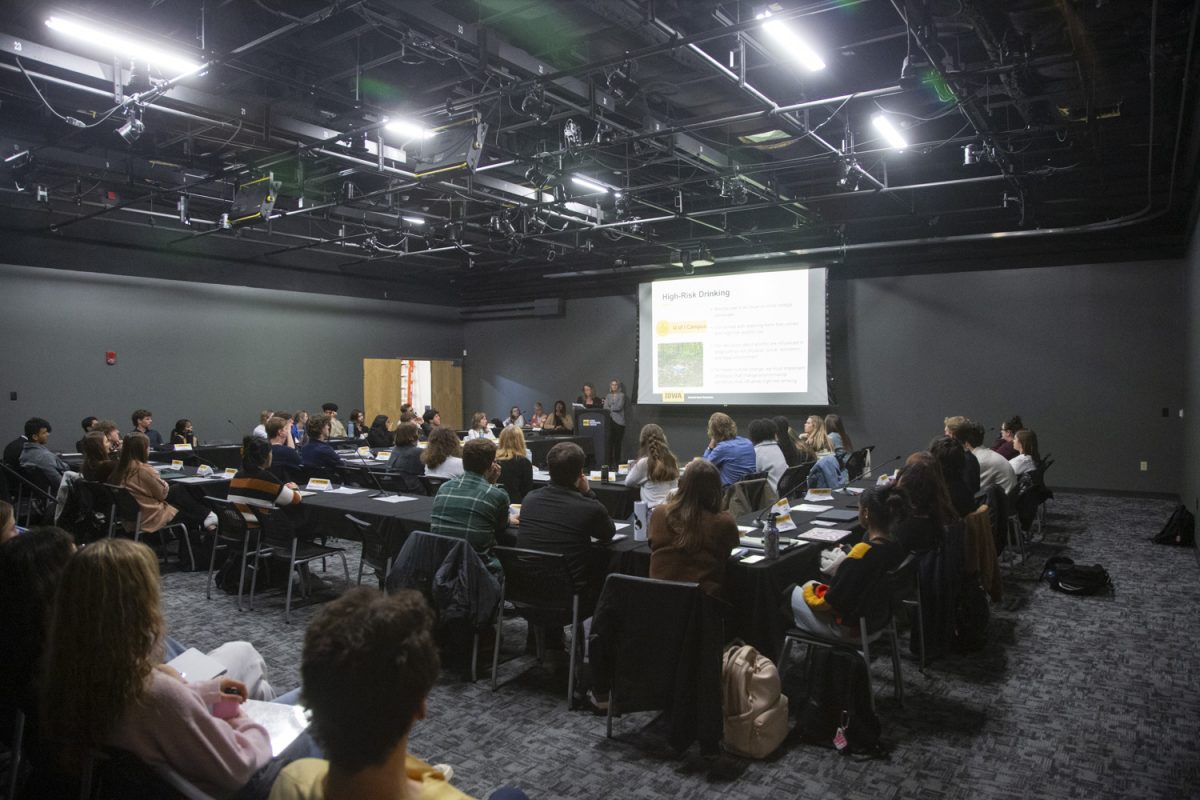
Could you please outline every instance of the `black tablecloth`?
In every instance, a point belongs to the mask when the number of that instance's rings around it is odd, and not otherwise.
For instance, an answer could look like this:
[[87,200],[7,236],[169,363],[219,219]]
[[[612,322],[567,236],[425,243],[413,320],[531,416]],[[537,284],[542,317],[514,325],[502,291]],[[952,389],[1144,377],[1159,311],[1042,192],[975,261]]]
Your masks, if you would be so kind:
[[178,459],[186,462],[197,459],[219,469],[231,468],[240,469],[242,463],[241,448],[240,444],[213,444],[196,446],[190,451],[181,451],[177,452],[171,449],[157,450],[150,451],[149,460],[153,462],[169,462]]

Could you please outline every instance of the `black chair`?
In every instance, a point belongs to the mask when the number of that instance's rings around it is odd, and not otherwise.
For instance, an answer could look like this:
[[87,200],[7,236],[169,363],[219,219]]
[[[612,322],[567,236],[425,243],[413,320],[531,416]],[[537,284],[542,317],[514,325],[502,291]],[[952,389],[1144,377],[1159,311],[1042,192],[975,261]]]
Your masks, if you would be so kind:
[[855,481],[863,475],[870,454],[875,448],[874,444],[855,451],[850,454],[846,459],[844,467],[848,475],[848,481]]
[[[136,541],[140,541],[143,535],[147,536],[158,535],[160,539],[170,535],[177,540],[181,539],[188,556],[188,564],[195,568],[194,555],[188,529],[184,522],[172,522],[155,531],[146,531],[142,529],[142,513],[136,498],[128,489],[120,486],[107,485],[116,510],[117,524],[122,530]],[[178,552],[181,563],[183,559],[183,549]]]
[[435,496],[441,486],[450,479],[445,478],[423,475],[417,477],[424,488],[427,496]]
[[114,747],[90,750],[85,757],[81,779],[80,797],[90,800],[126,800],[133,797],[144,800],[217,800],[212,796],[166,765],[152,766],[142,761],[130,752]]
[[[347,589],[351,585],[347,561],[343,549],[302,539],[298,532],[284,524],[277,522],[278,512],[265,515],[251,505],[249,508],[256,518],[262,531],[262,540],[275,557],[289,559],[285,612],[285,622],[290,623],[290,611],[293,593],[293,574],[303,577],[304,569],[313,561],[322,560],[335,555],[341,558]],[[307,588],[301,580],[301,596],[307,596]]]
[[17,488],[13,504],[15,520],[25,528],[35,524],[53,524],[53,510],[57,504],[57,498],[44,474],[40,470],[21,467],[13,468],[4,464],[4,470]]
[[397,471],[385,471],[375,473],[383,488],[390,491],[424,496],[428,496],[426,485],[419,476]]
[[778,499],[777,494],[771,489],[766,470],[749,474],[726,487],[724,497],[724,507],[736,517],[746,513],[757,511],[770,505]]
[[400,540],[403,536],[395,534],[388,535],[384,529],[387,522],[385,518],[379,518],[374,522],[369,522],[349,514],[344,514],[345,518],[356,528],[361,538],[362,547],[357,580],[357,584],[361,585],[364,568],[368,566],[375,570],[381,589],[400,548]]
[[[563,554],[518,548],[497,547],[492,550],[503,566],[504,580],[501,585],[501,607],[506,600],[514,605],[517,613],[534,629],[537,639],[539,664],[543,659],[545,647],[543,626],[557,627],[571,624],[571,648],[568,661],[567,707],[571,709],[574,693],[577,656],[581,654],[582,632],[580,613],[580,596],[576,589]],[[497,614],[492,671],[492,689],[499,687],[497,677],[502,636],[502,614]]]
[[[112,536],[116,520],[115,496],[104,483],[82,480],[75,482],[80,494],[80,515],[91,515],[92,523],[90,530],[102,531],[103,536]],[[77,542],[80,534],[76,533]]]
[[614,715],[643,711],[670,710],[668,739],[673,747],[682,750],[698,738],[703,751],[715,752],[722,735],[723,723],[721,681],[723,630],[715,602],[700,590],[698,584],[658,580],[613,573],[607,577],[593,617],[590,641],[590,658],[598,690],[609,689],[606,734],[611,739]]
[[238,611],[243,611],[242,602],[248,561],[253,555],[252,573],[249,597],[249,608],[253,611],[253,602],[261,560],[274,554],[271,548],[261,546],[262,528],[261,523],[251,527],[232,502],[221,498],[205,497],[205,501],[218,517],[218,526],[212,545],[206,591],[206,598],[210,600],[215,568],[216,553],[219,548],[232,551],[239,546],[241,550],[237,602]]
[[807,476],[816,462],[812,461],[800,464],[787,468],[780,478],[777,489],[777,493],[780,498],[785,498],[789,497],[798,490],[807,488]]
[[346,486],[368,489],[381,489],[379,481],[374,478],[370,470],[365,466],[357,466],[345,465],[336,469],[335,474],[339,482]]

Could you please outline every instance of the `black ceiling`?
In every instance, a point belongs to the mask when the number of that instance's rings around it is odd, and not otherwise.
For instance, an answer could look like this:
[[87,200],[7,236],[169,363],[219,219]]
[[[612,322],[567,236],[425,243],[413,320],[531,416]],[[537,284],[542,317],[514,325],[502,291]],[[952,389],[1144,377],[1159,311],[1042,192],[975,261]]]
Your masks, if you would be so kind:
[[[901,262],[1010,263],[1048,252],[1091,258],[1177,254],[1185,241],[1196,172],[1194,27],[1197,3],[1190,0],[838,0],[768,3],[667,0],[484,0],[324,2],[313,0],[112,0],[61,6],[32,1],[8,5],[0,70],[0,193],[8,234],[150,249],[185,258],[216,258],[253,268],[353,275],[417,295],[432,285],[464,305],[623,289],[650,276],[784,263],[829,263],[860,272]],[[47,28],[52,13],[210,63],[207,70],[155,90],[156,82],[175,76]],[[238,187],[270,173],[281,184],[271,220],[222,228]],[[821,72],[804,71],[768,37],[756,15],[765,10],[803,36],[827,63]],[[381,127],[388,118],[414,121],[438,134],[420,142]],[[910,146],[890,149],[871,122],[880,113],[900,127]],[[131,114],[146,128],[130,145],[115,133]],[[714,267],[671,266],[711,252]],[[600,182],[608,191],[587,190],[573,175]],[[121,102],[114,96],[113,63],[120,65]],[[463,164],[475,143],[482,145],[473,169]],[[190,225],[179,220],[183,196]]]

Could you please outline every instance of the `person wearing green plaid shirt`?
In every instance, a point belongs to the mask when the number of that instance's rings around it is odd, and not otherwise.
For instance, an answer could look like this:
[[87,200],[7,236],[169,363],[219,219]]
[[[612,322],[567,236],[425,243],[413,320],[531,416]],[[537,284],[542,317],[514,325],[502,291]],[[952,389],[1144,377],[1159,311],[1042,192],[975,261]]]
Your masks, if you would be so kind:
[[463,446],[463,460],[464,474],[448,481],[441,486],[434,500],[431,518],[432,533],[465,538],[475,550],[493,574],[501,575],[501,566],[492,553],[497,534],[506,529],[509,519],[509,497],[504,488],[495,485],[500,475],[500,466],[495,462],[496,444],[488,439],[473,439]]

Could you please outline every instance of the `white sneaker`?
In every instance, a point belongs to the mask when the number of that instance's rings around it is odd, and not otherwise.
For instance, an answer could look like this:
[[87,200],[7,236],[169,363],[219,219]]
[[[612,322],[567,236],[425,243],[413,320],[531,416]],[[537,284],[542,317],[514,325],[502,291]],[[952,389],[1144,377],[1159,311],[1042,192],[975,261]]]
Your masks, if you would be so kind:
[[215,512],[210,511],[203,522],[203,527],[208,530],[215,530],[218,526],[218,518]]
[[452,779],[454,774],[454,770],[452,766],[448,764],[437,764],[432,766],[434,770],[442,774],[446,782],[450,782]]

